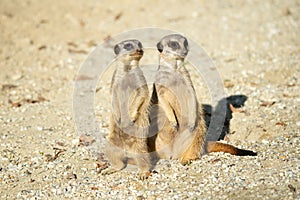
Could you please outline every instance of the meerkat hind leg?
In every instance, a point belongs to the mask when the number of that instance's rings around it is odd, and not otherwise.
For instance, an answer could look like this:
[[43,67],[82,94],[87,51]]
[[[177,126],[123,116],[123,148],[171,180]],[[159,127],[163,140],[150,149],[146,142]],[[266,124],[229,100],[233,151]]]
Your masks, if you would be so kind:
[[106,169],[101,172],[102,175],[106,175],[114,173],[123,169],[127,166],[126,165],[124,161],[125,159],[125,153],[117,147],[109,146],[111,147],[107,147],[106,154],[108,158],[109,162],[111,165],[112,166]]
[[187,149],[180,157],[180,163],[184,165],[189,164],[194,160],[195,160],[199,159],[203,152],[203,147],[205,136],[200,128],[201,127],[197,127],[193,132],[195,134],[192,141]]
[[138,177],[140,180],[144,180],[148,178],[151,174],[151,163],[150,158],[144,158],[147,156],[139,156],[136,161],[140,170]]
[[180,163],[183,165],[185,165],[189,164],[193,161],[199,159],[199,153],[195,151],[194,147],[190,147],[180,158]]
[[[140,171],[139,174],[139,178],[140,180],[144,180],[148,178],[151,174],[150,172],[152,167],[151,161],[151,157],[149,153],[147,151],[147,146],[146,146],[142,147],[137,153],[137,155],[135,155],[135,161]],[[146,145],[146,143],[144,144]]]
[[[141,170],[140,171],[138,175],[138,177],[140,180],[144,180],[146,179],[151,175],[151,171],[149,166],[147,164],[146,166],[143,159],[143,161],[142,161],[138,159],[128,158],[127,163],[129,164],[139,166],[137,167]],[[145,165],[143,168],[142,164],[143,164]]]

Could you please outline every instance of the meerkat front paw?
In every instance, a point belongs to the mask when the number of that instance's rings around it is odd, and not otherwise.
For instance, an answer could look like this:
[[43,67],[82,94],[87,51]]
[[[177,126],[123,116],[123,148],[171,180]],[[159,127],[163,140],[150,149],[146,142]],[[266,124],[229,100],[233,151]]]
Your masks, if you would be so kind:
[[132,126],[135,124],[135,121],[130,121],[129,125]]
[[102,175],[107,175],[112,174],[118,171],[119,171],[119,169],[115,169],[111,167],[109,168],[108,168],[102,171],[101,174]]
[[120,115],[114,115],[114,120],[116,124],[120,125],[121,123],[121,119]]
[[133,116],[135,117],[130,117],[130,120],[129,125],[133,126],[136,122],[137,118],[137,116]]
[[175,120],[175,122],[170,121],[170,126],[176,130],[178,129],[178,124]]
[[189,131],[191,132],[195,130],[197,124],[193,122],[192,124],[191,122],[188,126]]
[[130,116],[130,125],[134,125],[138,117],[138,114],[135,112],[133,112]]

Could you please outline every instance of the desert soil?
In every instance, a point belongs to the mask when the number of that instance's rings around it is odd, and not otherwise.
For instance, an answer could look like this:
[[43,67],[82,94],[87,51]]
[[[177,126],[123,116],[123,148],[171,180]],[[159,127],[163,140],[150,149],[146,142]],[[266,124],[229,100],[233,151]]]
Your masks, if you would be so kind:
[[[31,0],[0,0],[0,7],[0,184],[0,199],[192,199],[300,199],[300,81],[300,2],[296,0],[236,1],[140,1],[136,0],[128,2],[102,0],[75,1]],[[78,70],[96,46],[122,32],[145,27],[157,27],[182,33],[204,48],[215,64],[224,84],[224,89],[228,97],[239,95],[247,97],[242,108],[233,109],[229,132],[225,138],[228,143],[258,152],[257,157],[240,157],[219,153],[205,155],[200,159],[187,166],[182,166],[175,160],[162,160],[158,163],[152,176],[146,181],[138,181],[134,167],[108,176],[101,176],[98,172],[105,164],[95,158],[79,139],[73,116],[73,89]],[[98,133],[102,139],[108,134],[110,109],[109,81],[103,82],[99,81],[96,96],[95,112],[99,125]],[[200,76],[191,69],[191,75],[195,84],[199,101],[204,104],[210,104],[210,97]],[[93,145],[97,145],[102,153],[98,139]],[[112,76],[106,75],[108,81]]]

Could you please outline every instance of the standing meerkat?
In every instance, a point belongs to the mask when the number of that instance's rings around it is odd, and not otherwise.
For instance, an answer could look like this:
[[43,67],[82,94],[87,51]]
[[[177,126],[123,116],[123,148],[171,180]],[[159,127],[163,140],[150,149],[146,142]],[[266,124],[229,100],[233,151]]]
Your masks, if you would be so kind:
[[[188,42],[186,38],[178,34],[172,34],[164,37],[157,43],[157,48],[160,53],[159,58],[160,59],[159,68],[154,86],[155,91],[153,91],[153,96],[157,96],[157,100],[158,104],[164,112],[167,120],[164,127],[157,133],[154,144],[155,150],[158,151],[158,156],[161,158],[178,158],[183,165],[193,160],[199,159],[204,152],[208,153],[213,152],[224,152],[239,156],[249,155],[253,156],[257,154],[248,150],[239,149],[231,145],[218,142],[209,141],[205,143],[206,133],[206,126],[203,114],[202,106],[198,103],[194,87],[189,74],[184,65],[184,60],[189,51]],[[163,119],[158,119],[159,121]]]
[[184,65],[184,60],[188,53],[188,42],[186,38],[178,34],[164,36],[158,43],[157,48],[160,53],[159,58],[159,68],[154,85],[156,90],[158,100],[158,104],[164,112],[166,117],[167,121],[163,129],[159,131],[155,142],[157,150],[163,149],[168,144],[167,150],[158,156],[162,157],[167,157],[178,158],[182,164],[185,164],[200,157],[203,152],[206,134],[206,129],[205,122],[203,118],[202,109],[198,102],[192,81],[189,74]]
[[139,61],[143,55],[143,48],[141,42],[137,40],[125,40],[115,45],[114,50],[117,57],[118,64],[114,72],[111,84],[112,104],[112,112],[110,122],[110,133],[108,137],[108,145],[106,149],[106,154],[112,167],[102,171],[102,174],[110,174],[123,169],[129,163],[137,164],[140,170],[139,179],[145,179],[150,175],[151,163],[150,155],[148,153],[147,139],[149,123],[149,115],[150,97],[146,80],[141,69],[139,67]]

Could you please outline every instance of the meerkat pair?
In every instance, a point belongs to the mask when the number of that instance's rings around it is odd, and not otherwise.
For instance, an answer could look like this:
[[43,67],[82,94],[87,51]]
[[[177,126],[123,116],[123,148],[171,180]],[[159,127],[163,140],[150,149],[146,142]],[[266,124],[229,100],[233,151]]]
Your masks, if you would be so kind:
[[[204,152],[226,152],[235,155],[254,155],[255,153],[251,151],[239,149],[230,145],[217,142],[209,142],[205,143],[206,131],[205,122],[201,105],[197,100],[195,90],[189,74],[184,65],[184,60],[188,53],[188,42],[186,38],[178,34],[174,34],[163,37],[158,43],[157,48],[159,52],[159,67],[155,79],[152,96],[149,95],[149,90],[144,76],[139,66],[139,61],[143,55],[142,43],[137,40],[127,40],[115,45],[114,51],[118,58],[119,63],[114,73],[111,84],[112,102],[112,112],[110,124],[110,133],[108,137],[109,144],[106,153],[112,166],[101,173],[108,174],[124,169],[128,163],[138,165],[140,172],[140,179],[146,179],[150,174],[152,167],[152,156],[162,159],[179,159],[182,164],[186,164],[195,159],[199,159]],[[159,108],[163,111],[164,115],[157,117],[157,121],[153,122],[149,121],[149,112],[152,108],[152,104],[157,104]],[[149,135],[149,131],[153,127],[153,123],[161,123],[165,120],[164,126],[151,137]],[[155,151],[155,155],[150,153]]]

